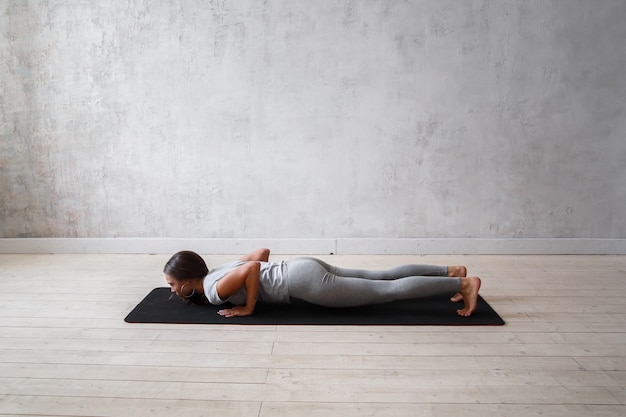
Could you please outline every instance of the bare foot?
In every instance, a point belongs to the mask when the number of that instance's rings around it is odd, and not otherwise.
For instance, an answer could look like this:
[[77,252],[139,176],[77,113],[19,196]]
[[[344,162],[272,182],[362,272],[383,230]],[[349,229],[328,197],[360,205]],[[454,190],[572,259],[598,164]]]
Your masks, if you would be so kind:
[[[467,273],[467,270],[465,266],[448,266],[448,276],[451,277],[466,277]],[[463,300],[463,297],[461,293],[456,293],[450,300],[453,302],[459,302]]]
[[463,298],[465,304],[463,309],[457,310],[458,315],[467,317],[471,315],[476,309],[479,290],[480,290],[481,282],[480,278],[476,277],[470,277],[468,278],[462,279],[462,286],[460,292]]
[[467,273],[467,270],[465,266],[449,266],[447,267],[448,271],[448,277],[466,277]]

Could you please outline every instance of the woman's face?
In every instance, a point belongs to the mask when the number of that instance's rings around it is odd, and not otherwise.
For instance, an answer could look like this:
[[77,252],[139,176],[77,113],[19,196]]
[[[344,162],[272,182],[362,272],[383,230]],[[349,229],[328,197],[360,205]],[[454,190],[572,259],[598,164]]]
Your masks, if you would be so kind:
[[[170,285],[171,291],[173,293],[180,297],[183,297],[181,289],[182,289],[182,286],[187,282],[182,282],[169,275],[165,275],[166,282]],[[189,284],[188,281],[187,284]],[[189,289],[188,287],[187,290]]]

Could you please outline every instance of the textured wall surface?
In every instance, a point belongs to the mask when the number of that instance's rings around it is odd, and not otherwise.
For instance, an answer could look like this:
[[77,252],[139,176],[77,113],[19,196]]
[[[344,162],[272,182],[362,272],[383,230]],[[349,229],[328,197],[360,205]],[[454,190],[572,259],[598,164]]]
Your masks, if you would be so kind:
[[4,0],[0,7],[0,237],[205,237],[210,238],[297,237],[460,237],[464,238],[557,237],[626,238],[626,2],[621,0],[497,1],[426,0],[420,1],[274,0],[261,1],[147,0],[122,1]]

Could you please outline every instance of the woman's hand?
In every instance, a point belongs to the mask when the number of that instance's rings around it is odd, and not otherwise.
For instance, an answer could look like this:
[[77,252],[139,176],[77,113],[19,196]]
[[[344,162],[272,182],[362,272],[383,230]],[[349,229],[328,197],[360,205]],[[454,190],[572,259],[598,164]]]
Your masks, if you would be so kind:
[[231,317],[240,317],[252,315],[253,311],[246,306],[236,306],[236,307],[229,309],[218,310],[218,314],[224,317],[230,318]]

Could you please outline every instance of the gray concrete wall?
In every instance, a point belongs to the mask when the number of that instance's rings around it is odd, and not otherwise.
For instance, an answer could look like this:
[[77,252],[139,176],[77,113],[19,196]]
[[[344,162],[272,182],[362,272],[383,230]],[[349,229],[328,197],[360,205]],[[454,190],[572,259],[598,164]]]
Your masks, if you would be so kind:
[[265,1],[126,1],[3,1],[0,7],[0,237],[14,237],[371,238],[626,238],[626,2],[621,0],[499,1],[432,0],[416,1],[271,0]]

